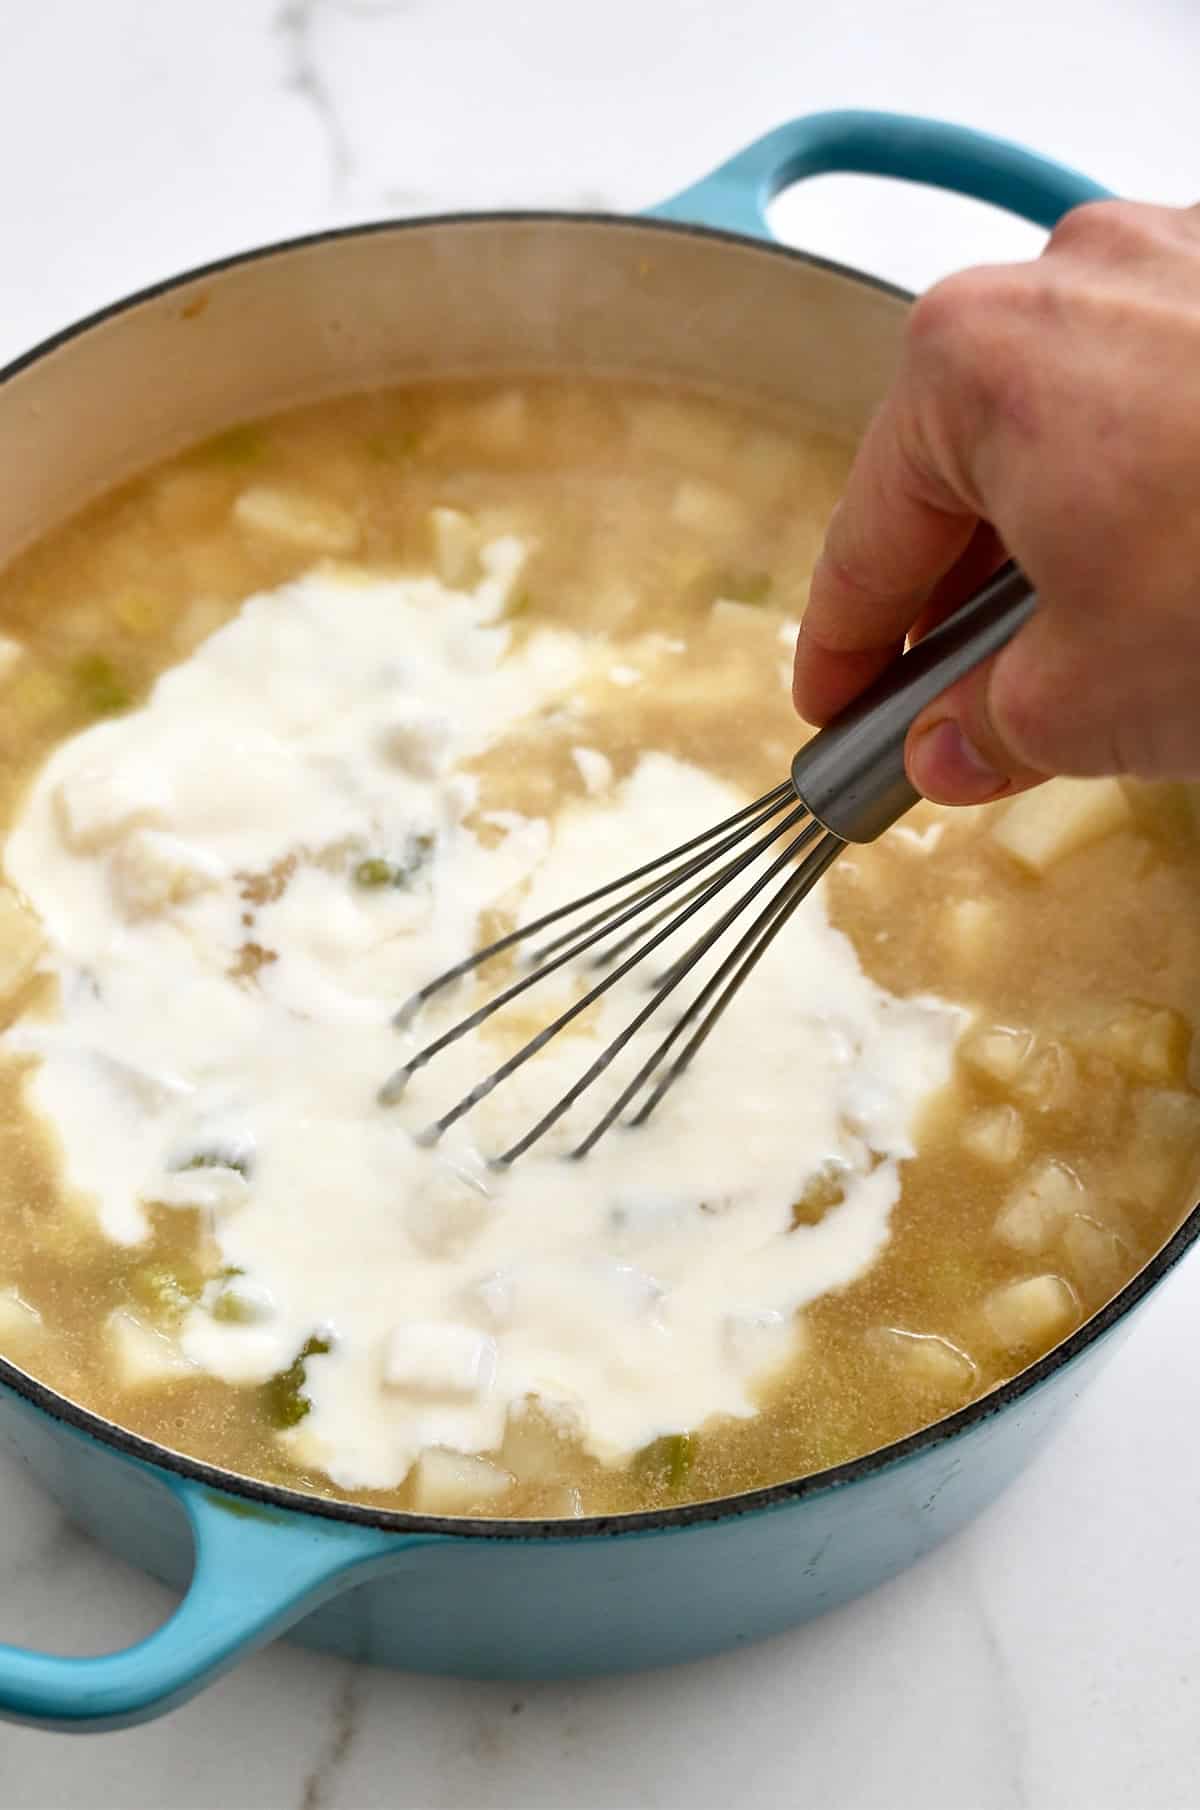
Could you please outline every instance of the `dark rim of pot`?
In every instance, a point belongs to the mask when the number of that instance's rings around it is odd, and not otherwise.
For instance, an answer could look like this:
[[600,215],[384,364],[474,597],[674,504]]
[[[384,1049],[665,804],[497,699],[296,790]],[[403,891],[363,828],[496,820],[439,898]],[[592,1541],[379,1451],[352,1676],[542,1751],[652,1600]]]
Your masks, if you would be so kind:
[[[0,1383],[52,1417],[131,1458],[270,1510],[287,1511],[388,1531],[492,1539],[565,1539],[601,1535],[640,1534],[741,1517],[847,1486],[937,1448],[1004,1411],[1083,1354],[1121,1321],[1168,1273],[1200,1235],[1200,1203],[1154,1256],[1107,1305],[1041,1359],[958,1411],[906,1437],[832,1468],[744,1493],[639,1513],[557,1520],[480,1519],[427,1516],[345,1502],[255,1480],[187,1456],[142,1437],[64,1397],[0,1356]],[[911,292],[855,268],[769,241],[700,225],[618,214],[516,210],[412,217],[329,229],[226,256],[146,287],[96,311],[51,336],[0,369],[0,387],[50,353],[113,318],[206,278],[300,249],[378,234],[437,228],[457,229],[507,224],[610,226],[724,242],[759,255],[814,267],[907,302]]]

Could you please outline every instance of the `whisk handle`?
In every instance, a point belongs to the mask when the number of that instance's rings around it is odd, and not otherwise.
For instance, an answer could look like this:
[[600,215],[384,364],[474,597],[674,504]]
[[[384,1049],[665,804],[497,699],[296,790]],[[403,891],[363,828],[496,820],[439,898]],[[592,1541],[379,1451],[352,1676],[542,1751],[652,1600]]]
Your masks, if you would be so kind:
[[1010,640],[1037,607],[1037,597],[1022,572],[1010,561],[954,614],[893,663],[860,697],[795,755],[790,773],[798,798],[824,827],[847,842],[866,843],[877,838],[917,802],[919,796],[906,775],[904,753],[908,729],[925,706]]

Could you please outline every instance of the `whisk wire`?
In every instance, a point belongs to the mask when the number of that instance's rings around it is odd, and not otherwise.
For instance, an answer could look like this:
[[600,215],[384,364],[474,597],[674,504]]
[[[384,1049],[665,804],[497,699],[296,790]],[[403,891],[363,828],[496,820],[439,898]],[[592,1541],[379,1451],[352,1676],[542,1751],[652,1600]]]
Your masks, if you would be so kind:
[[[549,974],[564,967],[610,931],[618,929],[692,875],[696,869],[690,866],[687,872],[676,871],[650,889],[619,901],[615,916],[603,914],[608,921],[585,936],[576,932],[569,946],[511,984],[421,1049],[393,1073],[380,1092],[380,1102],[385,1105],[396,1104],[413,1075],[446,1047],[480,1026],[501,1009]],[[724,870],[699,893],[691,897],[691,905],[681,922],[710,897],[729,878],[755,858],[762,847],[783,834],[806,814],[805,807],[793,803],[792,810],[769,829],[763,843],[738,857],[730,868]],[[613,974],[551,1028],[558,1029],[627,972],[629,967],[653,946],[651,942]],[[520,936],[519,930],[490,945],[451,973],[464,972],[510,946]],[[734,840],[741,839],[765,820],[761,815],[738,832]],[[699,859],[699,865],[705,865],[715,852],[724,853],[728,841],[717,844],[716,850]],[[413,998],[419,1001],[436,991],[440,983],[436,982]],[[407,1023],[409,1010],[407,1005],[397,1017],[397,1022]],[[625,877],[626,882],[641,876],[643,869]],[[587,903],[587,899],[576,902],[575,910]],[[764,816],[776,815],[778,807],[774,808]],[[548,921],[544,917],[529,928]],[[508,1070],[503,1075],[497,1074],[496,1080],[506,1078]],[[561,907],[554,915],[564,915]]]
[[[733,975],[713,1006],[630,1123],[631,1127],[643,1124],[687,1066],[743,982],[777,934],[843,846],[837,838],[826,836],[793,874],[787,878],[748,930],[744,933],[643,1065],[571,1154],[572,1158],[583,1158],[624,1111],[681,1038],[694,1024],[697,1016],[735,969]],[[756,891],[769,883],[798,849],[799,839],[765,874]],[[693,945],[679,963],[681,980],[706,951]],[[639,1022],[649,1014],[641,1013]]]
[[[708,848],[693,854],[676,868],[625,897],[610,902],[601,912],[552,941],[530,952],[528,960],[535,963],[556,952],[568,942],[613,918],[628,905],[638,902],[641,910],[708,867],[712,861],[736,846],[790,803],[794,808],[795,798],[793,794],[764,804],[765,808],[744,822],[730,834]],[[624,876],[624,883],[628,884],[639,878],[643,869]],[[642,925],[626,942],[635,941],[647,925]],[[686,844],[674,852],[681,855],[691,846]],[[659,916],[668,915],[675,905],[671,904]],[[578,909],[586,901],[580,901],[574,909]],[[616,928],[615,924],[609,921],[608,928]],[[699,889],[708,882],[701,881]]]
[[831,834],[813,850],[796,875],[781,888],[775,899],[740,943],[697,998],[677,1029],[690,1022],[733,961],[742,953],[742,961],[678,1057],[630,1123],[638,1127],[649,1118],[668,1089],[680,1077],[768,947],[846,844]]
[[[756,964],[847,842],[871,843],[918,799],[906,772],[905,747],[911,725],[934,698],[1005,644],[1036,609],[1037,598],[1022,573],[1010,561],[952,616],[920,640],[795,755],[789,779],[685,843],[508,933],[430,981],[395,1014],[397,1027],[406,1028],[425,1001],[494,957],[560,923],[572,923],[530,954],[533,970],[419,1051],[385,1083],[379,1097],[385,1105],[398,1100],[410,1076],[441,1050],[477,1027],[530,986],[591,950],[591,969],[608,967],[606,975],[420,1134],[429,1144],[511,1075],[808,817],[808,821],[713,925],[651,980],[651,997],[535,1126],[497,1161],[506,1166],[530,1148],[605,1071],[649,1018],[713,948],[719,938],[790,862],[797,864],[760,909],[619,1095],[571,1154],[582,1158],[655,1078],[630,1124],[643,1125],[695,1056]],[[579,914],[605,902],[581,923]]]
[[[422,1133],[422,1141],[432,1143],[500,1084],[541,1050],[556,1035],[620,981],[628,971],[690,919],[727,883],[727,878],[719,875],[704,891],[679,910],[672,921],[474,1087]],[[409,1077],[441,1048],[460,1037],[549,971],[561,967],[572,955],[569,951],[505,991],[415,1056],[386,1085],[381,1098],[386,1105],[399,1098]],[[738,860],[738,871],[750,866],[764,852],[764,848],[807,816],[806,808],[799,804]],[[506,1166],[548,1128],[577,1095],[579,1089],[559,1103],[561,1109],[541,1122],[527,1138],[497,1159],[498,1166]],[[796,846],[819,831],[819,826],[810,823],[797,839]],[[719,922],[722,929],[742,905]],[[652,1010],[660,1003],[661,992],[649,1003]],[[716,927],[708,937],[721,933]]]
[[[601,1076],[647,1020],[717,942],[733,922],[787,864],[821,831],[821,826],[811,823],[780,853],[768,869],[677,961],[654,995],[612,1039],[596,1059],[531,1130],[498,1159],[499,1165],[508,1166],[526,1151],[568,1111],[578,1097]],[[676,1026],[621,1097],[618,1112],[656,1065],[680,1027]],[[582,1157],[617,1115],[614,1111],[572,1155]]]
[[762,811],[768,816],[796,798],[791,782],[785,781],[724,820],[632,871],[617,877],[580,898],[568,902],[517,928],[443,972],[410,997],[395,1014],[393,1021],[399,1029],[407,1028],[422,1006],[435,995],[497,955],[564,918],[640,880],[669,863],[698,849],[739,824],[744,825],[742,834],[750,833],[757,824],[746,821]]

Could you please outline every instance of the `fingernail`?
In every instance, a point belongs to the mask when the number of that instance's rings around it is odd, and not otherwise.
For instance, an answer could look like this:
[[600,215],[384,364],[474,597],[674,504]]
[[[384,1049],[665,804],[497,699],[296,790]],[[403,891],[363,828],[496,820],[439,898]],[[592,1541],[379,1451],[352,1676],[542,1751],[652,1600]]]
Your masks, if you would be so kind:
[[955,721],[943,719],[920,734],[912,748],[909,763],[912,781],[923,795],[937,802],[966,804],[981,803],[995,796],[1007,786],[1009,778],[991,767]]

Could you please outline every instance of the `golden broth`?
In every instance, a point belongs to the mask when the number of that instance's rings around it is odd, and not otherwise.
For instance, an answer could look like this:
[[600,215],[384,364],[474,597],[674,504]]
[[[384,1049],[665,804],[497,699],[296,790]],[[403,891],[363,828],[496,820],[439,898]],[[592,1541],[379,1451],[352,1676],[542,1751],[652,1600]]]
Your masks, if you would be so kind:
[[[47,750],[97,716],[126,709],[252,594],[299,574],[327,547],[371,573],[430,568],[432,508],[463,510],[484,534],[513,530],[538,542],[512,609],[515,632],[551,620],[609,638],[614,660],[636,658],[642,685],[587,689],[569,726],[535,719],[479,758],[480,808],[545,815],[582,785],[571,749],[580,742],[609,756],[620,778],[648,746],[700,763],[752,795],[779,781],[800,734],[788,697],[787,624],[798,619],[823,526],[845,476],[851,449],[797,422],[748,414],[728,403],[624,387],[531,383],[519,387],[447,386],[345,399],[231,431],[106,497],[0,575],[0,632],[16,643],[0,676],[0,823],[7,827]],[[925,1118],[884,1254],[861,1280],[807,1309],[804,1351],[750,1421],[707,1424],[605,1469],[533,1415],[513,1424],[500,1458],[517,1480],[489,1514],[612,1513],[738,1491],[840,1462],[908,1433],[988,1390],[1041,1354],[1111,1296],[1163,1242],[1191,1204],[1200,1162],[1200,1105],[1191,1034],[1200,1006],[1200,844],[1191,796],[1177,788],[1127,787],[1106,830],[1049,859],[1017,859],[999,831],[1005,806],[955,813],[924,805],[873,848],[848,851],[825,882],[831,912],[873,979],[898,994],[937,992],[974,1010],[950,1086]],[[110,1244],[59,1181],[53,1130],[33,1120],[22,1102],[23,1059],[0,1062],[0,1292],[0,1350],[67,1395],[160,1443],[235,1470],[330,1495],[346,1493],[292,1462],[280,1430],[304,1413],[301,1371],[265,1387],[233,1387],[198,1373],[150,1388],[121,1388],[106,1343],[106,1316],[123,1306],[167,1331],[217,1262],[198,1214],[156,1212],[151,1240],[133,1250]],[[10,892],[0,903],[0,987],[6,1017],[54,1010],[47,983],[34,972],[30,926]],[[308,509],[308,541],[233,513],[249,488],[279,490]],[[798,1222],[818,1217],[835,1198],[816,1189],[795,1207]],[[410,1507],[411,1485],[355,1499]],[[1070,820],[1075,793],[1060,792],[1062,821]]]

